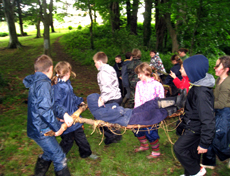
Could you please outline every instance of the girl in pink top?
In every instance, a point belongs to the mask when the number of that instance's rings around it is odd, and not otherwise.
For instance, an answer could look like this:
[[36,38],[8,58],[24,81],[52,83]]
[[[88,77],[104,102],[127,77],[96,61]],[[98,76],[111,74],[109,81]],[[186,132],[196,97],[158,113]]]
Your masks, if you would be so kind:
[[[152,70],[150,66],[146,63],[143,63],[136,67],[135,72],[140,80],[141,81],[137,82],[135,93],[135,104],[134,108],[135,108],[141,105],[150,100],[152,100],[156,98],[156,97],[163,98],[164,98],[164,89],[161,83],[160,83],[150,76],[152,76]],[[148,128],[141,128],[137,134],[135,133],[133,134],[137,137],[141,144],[141,146],[135,149],[135,152],[146,151],[144,150],[149,150],[149,147],[148,140],[150,144],[152,149],[152,150],[151,154],[147,156],[148,159],[155,158],[159,156],[160,156],[159,145],[159,138],[158,131],[157,129],[153,130],[151,130],[152,126]]]

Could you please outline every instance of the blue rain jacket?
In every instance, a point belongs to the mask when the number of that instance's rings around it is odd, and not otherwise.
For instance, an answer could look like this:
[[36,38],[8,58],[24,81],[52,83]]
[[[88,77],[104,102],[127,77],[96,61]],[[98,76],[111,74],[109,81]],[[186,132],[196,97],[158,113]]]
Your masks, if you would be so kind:
[[28,105],[28,114],[27,129],[27,133],[28,137],[33,138],[40,138],[44,137],[43,133],[41,132],[47,131],[45,132],[52,130],[56,132],[60,129],[60,125],[54,115],[53,110],[54,101],[53,96],[53,92],[51,84],[51,80],[44,74],[41,72],[36,72],[35,74],[27,76],[23,81],[24,84],[26,88],[29,88]]
[[[79,97],[76,96],[73,91],[73,86],[72,88],[71,84],[70,80],[69,80],[65,82],[60,79],[59,79],[57,84],[55,85],[53,85],[54,91],[54,96],[55,104],[54,102],[55,109],[54,114],[55,112],[55,116],[61,119],[63,119],[64,114],[67,112],[70,116],[77,110],[78,110],[78,105],[79,105],[84,101],[83,98]],[[70,127],[68,127],[66,131],[62,134],[66,134],[71,132],[74,131],[82,126],[82,124],[78,123],[76,123]],[[60,122],[61,125],[64,122]]]

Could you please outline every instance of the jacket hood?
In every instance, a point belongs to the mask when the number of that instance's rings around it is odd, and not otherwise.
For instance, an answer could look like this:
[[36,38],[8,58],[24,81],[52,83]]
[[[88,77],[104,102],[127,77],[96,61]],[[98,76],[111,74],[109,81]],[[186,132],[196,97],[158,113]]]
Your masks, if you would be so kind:
[[194,83],[201,79],[203,79],[208,71],[209,67],[209,63],[207,58],[203,55],[194,55],[184,60],[183,65],[186,73],[191,83]]
[[215,77],[214,79],[213,75],[206,73],[206,76],[204,78],[197,81],[191,84],[195,85],[200,86],[210,87],[210,88],[214,87],[215,83]]
[[24,78],[23,83],[24,84],[26,88],[30,88],[33,83],[39,80],[45,79],[46,81],[47,79],[50,80],[44,73],[40,72],[35,72],[35,74],[29,75]]

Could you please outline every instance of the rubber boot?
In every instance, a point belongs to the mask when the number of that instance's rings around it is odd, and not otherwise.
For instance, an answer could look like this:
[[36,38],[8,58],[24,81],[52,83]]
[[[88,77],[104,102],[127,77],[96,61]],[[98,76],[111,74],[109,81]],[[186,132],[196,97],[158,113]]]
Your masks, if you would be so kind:
[[45,175],[49,168],[50,167],[51,161],[47,161],[42,159],[42,155],[39,155],[39,156],[36,163],[35,170],[35,176],[45,176]]
[[187,92],[186,89],[183,89],[181,92],[181,94],[175,97],[170,97],[158,99],[158,107],[161,108],[165,108],[171,106],[175,106],[179,108],[177,109],[180,109],[184,107],[185,105],[186,100],[186,96]]
[[69,170],[67,166],[65,167],[61,170],[56,172],[55,173],[56,176],[71,176]]

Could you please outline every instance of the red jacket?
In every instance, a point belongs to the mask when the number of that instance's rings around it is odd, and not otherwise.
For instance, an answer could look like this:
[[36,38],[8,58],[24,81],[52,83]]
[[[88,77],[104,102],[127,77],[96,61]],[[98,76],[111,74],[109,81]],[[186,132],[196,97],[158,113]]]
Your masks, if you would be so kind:
[[188,76],[183,76],[182,80],[180,80],[177,76],[173,81],[173,82],[178,89],[182,89],[186,88],[187,89],[187,93],[188,93],[190,85]]

